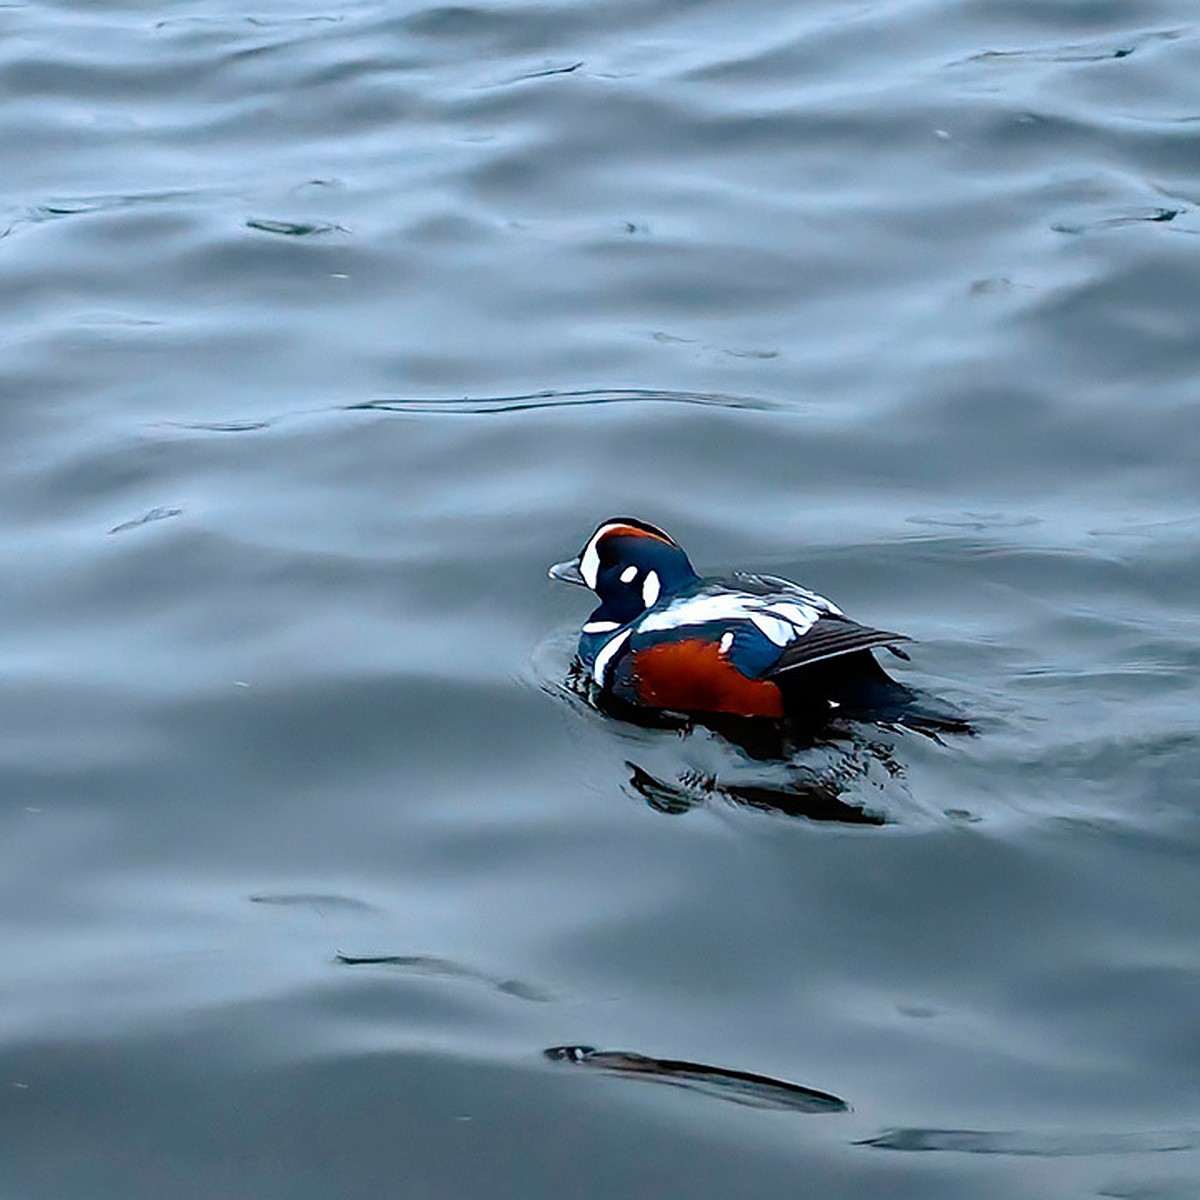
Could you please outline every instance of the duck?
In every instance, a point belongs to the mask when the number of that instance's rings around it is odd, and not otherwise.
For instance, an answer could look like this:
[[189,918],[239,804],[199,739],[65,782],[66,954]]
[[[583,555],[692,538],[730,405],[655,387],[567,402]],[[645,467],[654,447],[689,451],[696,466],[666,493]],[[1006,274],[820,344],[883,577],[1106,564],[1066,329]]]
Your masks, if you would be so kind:
[[926,732],[969,731],[964,716],[890,677],[874,656],[881,650],[908,661],[909,635],[858,623],[827,597],[777,575],[738,571],[726,576],[701,577],[678,542],[662,528],[640,518],[620,516],[602,520],[575,557],[549,567],[550,579],[586,587],[600,602],[581,627],[577,649],[577,666],[595,699],[631,717],[670,713],[703,719],[726,718],[819,726],[833,720],[857,719],[912,726]]

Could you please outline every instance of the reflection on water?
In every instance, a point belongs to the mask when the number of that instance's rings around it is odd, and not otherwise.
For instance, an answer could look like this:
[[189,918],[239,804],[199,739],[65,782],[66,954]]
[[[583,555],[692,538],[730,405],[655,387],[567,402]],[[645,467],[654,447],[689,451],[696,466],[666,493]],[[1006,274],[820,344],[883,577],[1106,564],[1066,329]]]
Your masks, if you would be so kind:
[[[911,733],[943,746],[941,735],[951,723],[955,735],[970,735],[976,731],[964,721],[939,719],[939,728],[838,719],[824,722],[817,728],[797,723],[709,714],[686,714],[631,706],[595,689],[588,671],[575,658],[559,683],[549,678],[542,684],[547,693],[602,714],[605,718],[686,738],[704,730],[728,745],[736,756],[728,763],[738,774],[687,768],[669,779],[634,761],[627,761],[628,787],[654,811],[675,816],[716,800],[766,813],[853,825],[884,825],[899,818],[888,812],[889,787],[906,779],[900,739]],[[746,760],[771,767],[760,779],[746,778]]]
[[835,778],[800,778],[786,786],[720,783],[715,776],[699,777],[683,774],[674,782],[659,780],[630,761],[630,787],[655,811],[672,815],[681,814],[712,799],[719,799],[760,811],[812,820],[865,825],[882,825],[888,823],[885,816],[846,802],[840,798],[841,782]]

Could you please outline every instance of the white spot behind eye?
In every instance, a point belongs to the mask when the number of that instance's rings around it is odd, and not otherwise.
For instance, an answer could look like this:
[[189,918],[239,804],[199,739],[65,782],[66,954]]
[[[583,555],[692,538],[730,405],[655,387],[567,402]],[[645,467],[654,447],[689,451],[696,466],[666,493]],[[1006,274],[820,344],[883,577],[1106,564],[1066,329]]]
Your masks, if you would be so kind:
[[635,565],[630,565],[623,570],[619,577],[622,583],[629,583],[637,576],[638,570]]
[[644,605],[648,608],[652,607],[658,599],[661,589],[660,581],[656,571],[650,570],[643,583],[642,594]]
[[723,655],[727,654],[732,646],[734,641],[734,635],[732,631],[728,631],[721,636],[719,647],[719,653]]

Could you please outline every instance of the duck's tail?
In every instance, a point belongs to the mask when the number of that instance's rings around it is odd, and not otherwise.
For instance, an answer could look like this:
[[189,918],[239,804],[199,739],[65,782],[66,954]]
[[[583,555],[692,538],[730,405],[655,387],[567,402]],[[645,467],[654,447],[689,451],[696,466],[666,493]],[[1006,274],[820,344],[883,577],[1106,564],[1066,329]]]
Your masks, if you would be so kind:
[[950,703],[932,695],[913,689],[893,679],[879,664],[871,651],[862,651],[811,665],[776,680],[785,689],[785,705],[800,721],[857,720],[904,727],[934,737],[940,734],[973,734],[974,729],[966,715]]

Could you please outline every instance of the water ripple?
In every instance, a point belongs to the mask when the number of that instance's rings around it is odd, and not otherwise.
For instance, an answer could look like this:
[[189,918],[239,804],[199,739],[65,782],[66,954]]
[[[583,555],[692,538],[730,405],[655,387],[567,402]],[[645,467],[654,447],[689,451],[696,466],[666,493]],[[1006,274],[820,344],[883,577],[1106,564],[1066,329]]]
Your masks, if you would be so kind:
[[140,516],[123,522],[109,529],[109,534],[113,535],[129,531],[151,523],[157,522],[180,516],[183,510],[176,507],[164,507],[160,506],[151,509]]
[[610,405],[678,405],[760,412],[777,411],[782,407],[768,400],[726,394],[640,389],[582,389],[566,391],[551,390],[507,396],[446,398],[380,399],[335,406],[292,411],[261,418],[234,418],[222,420],[168,421],[155,422],[155,427],[210,433],[246,433],[266,430],[288,421],[344,412],[372,412],[427,416],[467,416],[512,414],[549,409],[568,409]]
[[[589,4],[188,2],[184,5],[0,4],[0,210],[3,541],[0,862],[3,1024],[0,1095],[0,1195],[126,1197],[181,1162],[212,1191],[308,1199],[331,1177],[352,1197],[408,1190],[478,1200],[507,1178],[525,1195],[628,1194],[630,1179],[668,1178],[687,1196],[786,1195],[799,1185],[844,1199],[1172,1193],[1158,1171],[1195,1177],[1195,1105],[1200,639],[1196,512],[1200,168],[1195,0],[770,2],[752,15],[729,0],[596,0]],[[922,637],[921,656],[901,673],[987,715],[979,737],[945,747],[893,733],[768,761],[774,748],[697,729],[685,738],[609,720],[558,689],[571,646],[524,679],[531,646],[580,622],[587,598],[551,589],[543,569],[608,511],[633,511],[681,533],[703,572],[754,567],[818,584],[860,615]],[[854,1126],[765,1113],[602,1078],[605,1071],[782,1109],[843,1102],[785,1082],[798,1069],[870,1106]],[[261,1073],[254,1049],[287,1061],[285,1075]]]
[[245,222],[246,227],[258,231],[276,235],[294,237],[305,237],[333,233],[350,233],[345,227],[334,223],[307,223],[265,218],[248,218]]
[[1185,29],[1152,30],[1118,42],[1106,40],[1004,50],[987,50],[968,55],[951,64],[956,66],[971,63],[1001,64],[1015,62],[1048,63],[1054,64],[1091,63],[1128,58],[1145,47],[1182,38],[1189,32]]
[[445,415],[458,414],[475,415],[520,412],[541,409],[617,404],[678,404],[752,411],[772,411],[781,407],[767,400],[727,394],[643,389],[581,389],[561,391],[552,390],[509,396],[433,400],[415,399],[374,400],[345,406],[348,411],[363,410]]
[[1021,1131],[999,1132],[960,1129],[896,1128],[855,1144],[881,1149],[914,1152],[944,1152],[1053,1158],[1174,1152],[1200,1148],[1200,1131],[1194,1130],[1078,1134],[1048,1131]]
[[470,967],[437,956],[392,954],[372,955],[351,955],[338,951],[334,960],[341,965],[358,967],[365,966],[389,967],[410,974],[445,978],[470,980],[482,983],[504,994],[534,1002],[547,1002],[553,999],[552,995],[540,988],[517,979],[495,977]]
[[543,1052],[547,1059],[702,1092],[727,1101],[752,1107],[812,1113],[839,1113],[849,1111],[849,1105],[839,1097],[822,1091],[764,1075],[680,1060],[660,1059],[629,1051],[601,1051],[589,1046],[552,1046]]

